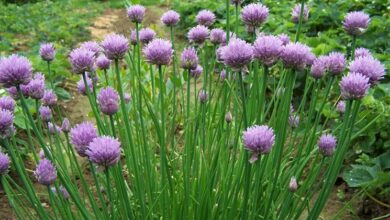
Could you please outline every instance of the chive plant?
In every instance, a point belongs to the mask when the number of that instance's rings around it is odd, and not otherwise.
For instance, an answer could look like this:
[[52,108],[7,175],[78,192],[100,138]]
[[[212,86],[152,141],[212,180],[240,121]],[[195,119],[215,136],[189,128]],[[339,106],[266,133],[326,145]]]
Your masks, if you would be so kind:
[[[356,49],[357,39],[369,25],[369,16],[363,12],[349,12],[343,23],[344,28],[351,37],[351,46],[347,52],[334,52],[316,57],[308,46],[298,41],[303,38],[302,27],[309,18],[309,9],[304,0],[292,9],[292,21],[296,24],[295,41],[291,42],[288,35],[256,35],[268,18],[269,10],[265,5],[254,3],[241,6],[241,1],[226,1],[226,27],[211,29],[217,17],[209,10],[201,10],[196,17],[197,25],[188,32],[189,45],[180,53],[175,51],[175,27],[180,20],[180,15],[171,9],[160,18],[170,34],[170,40],[158,38],[153,30],[142,25],[146,10],[142,5],[132,5],[127,10],[128,17],[136,25],[131,38],[132,51],[127,37],[117,34],[107,35],[101,43],[85,42],[71,52],[69,58],[74,73],[81,77],[77,87],[81,95],[86,95],[94,117],[87,121],[75,124],[52,111],[59,110],[52,79],[50,89],[45,89],[45,79],[41,73],[35,73],[28,58],[14,54],[0,60],[0,83],[11,95],[0,99],[0,135],[1,139],[0,166],[0,180],[9,202],[18,218],[63,219],[236,219],[300,219],[304,212],[308,219],[317,219],[324,207],[339,173],[352,138],[366,129],[354,130],[361,106],[361,100],[384,76],[384,66],[365,48]],[[13,127],[15,107],[23,111],[30,145],[28,149],[34,156],[34,175],[29,174],[22,157],[15,136],[19,131]],[[48,73],[51,78],[50,64],[56,60],[54,44],[42,44],[40,51],[41,59],[48,64]],[[340,112],[340,118],[331,124],[327,123],[331,119],[322,114],[325,105],[336,100],[334,111]],[[303,75],[304,95],[295,95],[297,75]],[[239,14],[249,36],[249,40],[241,39]],[[35,181],[47,188],[43,193],[32,186]],[[28,99],[34,99],[36,114],[29,110]],[[230,10],[234,6],[235,27],[230,24]],[[9,170],[17,173],[18,182],[9,175]],[[50,202],[48,207],[41,205],[44,197]],[[272,86],[268,81],[272,76],[276,81]],[[89,166],[82,166],[81,161],[87,161]]]

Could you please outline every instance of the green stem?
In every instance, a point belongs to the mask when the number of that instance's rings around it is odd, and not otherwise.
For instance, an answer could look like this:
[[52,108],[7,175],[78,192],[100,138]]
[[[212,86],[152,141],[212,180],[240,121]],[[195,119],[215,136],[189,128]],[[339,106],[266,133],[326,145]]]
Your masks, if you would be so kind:
[[295,40],[295,42],[299,41],[301,29],[303,21],[304,9],[305,4],[305,0],[302,0],[301,3],[300,13],[298,26],[297,29]]

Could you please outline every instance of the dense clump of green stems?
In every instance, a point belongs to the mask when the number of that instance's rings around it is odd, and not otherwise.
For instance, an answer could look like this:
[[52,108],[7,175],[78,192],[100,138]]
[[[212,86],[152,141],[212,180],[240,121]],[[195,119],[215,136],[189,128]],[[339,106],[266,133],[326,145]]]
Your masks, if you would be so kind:
[[[330,75],[325,79],[315,80],[310,77],[307,69],[303,70],[287,68],[279,62],[272,66],[261,65],[257,59],[242,70],[235,72],[215,60],[216,45],[205,44],[197,48],[204,71],[202,78],[191,77],[190,69],[178,70],[175,49],[170,66],[147,64],[141,55],[141,43],[139,39],[140,23],[135,23],[137,43],[123,60],[130,69],[126,72],[121,69],[122,59],[114,59],[111,69],[92,74],[104,74],[105,83],[94,83],[92,92],[88,87],[85,73],[81,75],[99,135],[109,135],[121,140],[122,156],[117,165],[110,167],[98,167],[89,160],[86,168],[93,181],[88,182],[67,132],[63,135],[57,132],[50,134],[47,124],[43,125],[38,114],[34,120],[19,87],[20,103],[24,112],[28,131],[29,145],[36,139],[48,159],[55,163],[58,173],[58,179],[54,185],[46,187],[51,208],[44,208],[18,152],[14,137],[2,140],[2,144],[7,149],[22,184],[14,183],[7,174],[0,177],[1,183],[18,217],[23,218],[34,210],[40,219],[188,219],[299,219],[305,211],[310,219],[317,219],[324,206],[339,172],[351,139],[369,127],[376,119],[357,132],[353,130],[361,102],[356,100],[348,101],[343,119],[335,122],[338,135],[338,145],[334,156],[326,158],[319,153],[316,147],[316,141],[321,134],[332,129],[323,113],[325,106],[336,95],[332,88],[337,87],[338,77]],[[255,163],[248,163],[251,153],[244,148],[241,135],[250,125],[268,125],[275,130],[276,140],[271,152],[260,156]],[[97,104],[96,97],[99,87],[113,86],[118,91],[120,100],[120,111],[114,115],[103,115]],[[294,114],[300,117],[301,121],[297,128],[290,128],[288,121],[290,114],[290,105],[299,101],[299,106]],[[300,98],[294,93],[298,74],[304,74],[304,92]],[[302,30],[303,13],[305,1],[301,1],[301,12],[295,35],[295,41],[299,40]],[[226,0],[226,37],[228,43],[230,36],[230,1]],[[226,68],[227,78],[222,81],[213,76],[214,70]],[[295,191],[289,191],[288,184],[292,176],[297,178],[300,187]],[[199,102],[197,83],[209,94],[207,100]],[[239,6],[235,4],[235,26],[231,28],[239,35]],[[126,105],[124,95],[130,89],[135,100]],[[61,184],[70,193],[70,199],[63,199],[60,195]],[[174,26],[169,29],[173,50],[175,46]],[[272,86],[267,84],[273,76],[279,81]],[[226,121],[225,116],[231,110],[234,119]],[[356,42],[355,36],[351,44],[352,59]],[[31,148],[36,164],[39,160],[35,149]],[[311,206],[315,192],[319,192],[315,204]],[[145,84],[145,77],[149,73],[151,83]],[[40,104],[37,100],[35,106],[37,113]],[[254,33],[250,41],[257,39]],[[177,98],[180,93],[181,103]],[[58,193],[53,193],[52,186]],[[57,118],[62,121],[60,113]],[[18,192],[22,197],[15,196]]]

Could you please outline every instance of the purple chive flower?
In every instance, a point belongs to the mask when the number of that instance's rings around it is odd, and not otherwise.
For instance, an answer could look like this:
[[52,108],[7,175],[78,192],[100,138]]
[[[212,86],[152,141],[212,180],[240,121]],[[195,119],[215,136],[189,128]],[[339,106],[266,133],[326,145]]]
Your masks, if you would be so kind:
[[131,31],[130,37],[130,41],[131,45],[137,45],[138,42],[137,37],[137,33],[136,29],[135,29]]
[[226,43],[226,35],[225,31],[219,28],[215,28],[210,31],[210,39],[211,43],[218,45],[221,44]]
[[177,25],[177,24],[180,20],[180,16],[177,12],[173,10],[169,10],[163,14],[161,18],[161,22],[165,25],[170,27],[173,26]]
[[125,93],[124,96],[124,100],[126,104],[129,104],[131,102],[132,98],[130,94],[129,93]]
[[47,159],[42,159],[37,166],[35,171],[34,173],[37,180],[40,184],[48,186],[53,184],[55,181],[57,177],[57,172],[55,167],[51,161]]
[[147,44],[155,38],[156,34],[151,28],[142,28],[139,33],[139,37],[141,42],[145,44]]
[[54,45],[51,43],[43,43],[45,44],[41,44],[39,52],[40,55],[43,60],[46,61],[50,62],[50,61],[54,60],[55,55],[56,53]]
[[226,113],[225,116],[225,120],[227,123],[231,123],[233,118],[232,114],[230,111]]
[[269,67],[273,65],[278,60],[279,56],[283,49],[282,45],[282,41],[277,37],[273,36],[260,36],[262,37],[258,37],[254,43],[253,48],[253,52],[254,58],[258,59],[260,61],[265,65]]
[[93,52],[87,49],[83,48],[77,48],[72,51],[69,56],[69,59],[72,66],[72,71],[77,74],[83,74],[86,72],[93,70],[94,64],[94,56],[95,56]]
[[200,103],[202,103],[202,104],[206,102],[208,98],[208,95],[206,91],[204,90],[200,90],[198,95]]
[[8,171],[10,166],[10,162],[9,157],[5,154],[1,152],[0,153],[0,176],[3,175],[4,175],[9,172]]
[[219,49],[216,49],[216,58],[218,62],[223,62],[222,55],[223,48],[227,46],[225,45],[226,46],[221,46],[217,48]]
[[78,154],[83,157],[87,156],[86,153],[88,146],[93,140],[93,139],[97,137],[97,131],[93,124],[89,122],[85,122],[78,124],[70,130],[71,143],[75,148]]
[[14,112],[15,108],[15,100],[8,96],[4,96],[0,98],[0,109],[9,110],[7,111]]
[[226,78],[226,71],[224,70],[223,69],[220,73],[219,77],[221,81],[224,81]]
[[61,130],[65,133],[68,133],[69,132],[71,128],[69,119],[68,118],[64,118],[61,126]]
[[325,156],[330,156],[334,153],[337,143],[337,142],[336,138],[332,135],[328,134],[324,134],[319,138],[318,143],[319,152]]
[[86,49],[94,53],[94,56],[97,57],[102,50],[102,49],[98,43],[94,41],[86,41],[81,44],[80,48]]
[[62,130],[61,132],[61,127],[58,126],[50,122],[48,122],[48,129],[51,135],[60,134],[61,134]]
[[145,13],[146,10],[144,6],[140,5],[131,5],[127,10],[127,14],[130,20],[135,23],[141,23],[144,17]]
[[319,56],[319,57],[315,59],[311,67],[311,76],[316,79],[320,79],[321,78],[325,75],[327,69],[328,61],[327,63],[328,56]]
[[[64,199],[68,199],[70,196],[69,192],[67,191],[65,187],[61,185],[59,188],[60,192],[60,194]],[[54,187],[51,188],[51,189],[54,194],[57,194],[57,189]]]
[[89,145],[87,151],[86,149],[86,154],[91,161],[101,166],[107,167],[114,166],[119,161],[120,157],[120,143],[118,140],[108,136],[101,136],[103,137],[98,137],[94,139],[93,140]]
[[337,104],[336,108],[339,113],[342,114],[345,112],[345,102],[343,101],[339,101]]
[[45,153],[42,149],[41,149],[39,153],[39,158],[42,159],[46,158]]
[[197,20],[198,25],[203,25],[207,27],[211,26],[215,21],[216,17],[213,12],[212,12],[209,10],[200,10],[196,17],[196,22]]
[[247,64],[251,62],[253,54],[253,48],[250,44],[245,42],[245,41],[238,38],[234,38],[232,39],[231,39],[228,45],[224,47],[223,48],[221,52],[221,58],[225,64],[235,70],[240,70],[244,68]]
[[290,44],[290,39],[288,35],[283,33],[276,36],[280,39],[279,40],[283,41],[282,42],[283,47],[284,46],[288,44],[289,42]]
[[34,99],[36,99],[38,100],[43,98],[45,90],[45,79],[43,74],[41,73],[36,73],[33,78],[26,86],[26,88],[25,88],[28,95],[29,96]]
[[258,125],[254,125],[254,126],[247,128],[243,133],[243,142],[246,149],[252,152],[252,156],[249,162],[253,163],[257,160],[258,154],[265,154],[269,153],[275,141],[275,135],[273,129],[265,125],[260,126]]
[[[292,21],[295,23],[299,23],[300,16],[301,12],[301,4],[296,4],[292,10],[291,14],[292,18]],[[302,21],[305,22],[308,20],[309,14],[309,9],[307,5],[304,5],[304,7]]]
[[99,69],[104,70],[108,70],[110,67],[111,61],[103,54],[98,57],[97,57],[96,61],[96,65]]
[[4,139],[9,137],[13,135],[14,133],[13,120],[14,122],[14,115],[10,111],[3,109],[1,109],[0,112],[0,138]]
[[299,116],[297,115],[292,115],[290,116],[289,117],[289,125],[293,128],[297,128],[299,124],[300,120]]
[[285,46],[280,56],[282,60],[284,65],[288,68],[298,69],[299,70],[305,68],[305,67],[309,62],[310,64],[311,56],[311,52],[309,47],[305,45],[298,42],[296,43],[290,43]]
[[122,59],[128,50],[129,46],[128,40],[122,35],[116,34],[109,34],[111,35],[107,35],[101,44],[102,48],[103,46],[104,53],[108,59],[113,60],[118,59]]
[[346,63],[346,61],[344,55],[344,54],[337,52],[331,52],[327,57],[327,64],[328,70],[331,74],[335,75],[339,75],[340,74],[344,71]]
[[6,90],[9,96],[13,98],[14,100],[18,100],[19,99],[19,95],[15,86],[13,86],[6,89]]
[[382,64],[376,59],[370,56],[366,56],[364,57],[358,57],[350,63],[349,69],[351,73],[352,72],[360,73],[365,76],[369,78],[371,85],[373,85],[377,84],[379,80],[383,79],[385,73],[385,69],[383,64]]
[[290,192],[296,192],[298,188],[298,184],[295,176],[291,177],[288,188]]
[[347,13],[343,22],[343,26],[346,32],[351,35],[356,36],[356,35],[360,35],[365,32],[366,28],[367,29],[370,22],[370,18],[369,15],[361,11],[353,11],[355,12],[351,12]]
[[257,28],[261,26],[266,20],[269,14],[269,9],[265,6],[259,3],[252,3],[247,5],[243,8],[241,13],[241,17],[246,26],[250,28]]
[[359,99],[363,98],[366,94],[370,86],[369,82],[369,78],[359,73],[356,73],[352,72],[342,78],[340,84],[341,96],[346,100],[355,99]]
[[209,33],[209,29],[206,27],[202,25],[198,25],[190,29],[187,36],[190,42],[192,43],[199,44],[203,44],[206,40],[208,37]]
[[46,90],[44,91],[44,95],[42,99],[42,101],[41,99],[43,105],[51,107],[55,105],[56,105],[57,101],[57,97],[53,90]]
[[32,77],[32,65],[30,61],[26,58],[15,54],[8,57],[1,59],[0,60],[0,84],[7,88],[14,86],[24,85],[28,83],[29,83]]
[[97,100],[100,108],[102,112],[103,113],[107,115],[112,115],[116,113],[118,111],[119,107],[119,96],[117,92],[112,88],[110,87],[105,88],[101,89],[97,97]]
[[50,107],[44,106],[40,106],[39,110],[39,114],[41,118],[44,122],[47,122],[51,121],[52,117],[52,113]]
[[[85,86],[84,81],[85,80],[81,79],[77,82],[77,89],[79,94],[83,95],[87,95],[87,92]],[[88,77],[86,77],[87,84],[90,92],[93,90],[93,84],[92,80]]]
[[371,53],[368,49],[364,48],[357,48],[355,51],[354,56],[355,54],[355,59],[359,57],[373,57]]
[[200,76],[203,72],[203,67],[199,65],[194,69],[190,70],[190,75],[194,78],[196,79],[200,77]]
[[173,51],[171,42],[167,40],[159,39],[154,39],[154,40],[144,47],[143,52],[146,59],[149,63],[157,65],[168,65],[171,61],[173,55]]
[[181,67],[184,69],[191,69],[191,70],[196,68],[199,62],[196,50],[192,47],[189,47],[184,49],[181,55]]

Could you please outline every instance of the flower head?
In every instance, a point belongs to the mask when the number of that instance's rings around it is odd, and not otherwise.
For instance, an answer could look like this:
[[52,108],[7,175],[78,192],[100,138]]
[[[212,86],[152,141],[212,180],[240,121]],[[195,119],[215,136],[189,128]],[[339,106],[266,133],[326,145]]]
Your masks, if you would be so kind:
[[163,14],[161,18],[161,22],[165,25],[170,27],[171,26],[175,26],[180,20],[180,16],[176,11],[170,10]]
[[64,133],[68,133],[69,132],[71,128],[70,126],[70,122],[68,118],[64,118],[61,126],[61,129]]
[[15,108],[15,100],[8,96],[4,96],[0,98],[0,109],[7,110],[11,112],[14,112]]
[[289,42],[290,44],[290,39],[288,35],[283,33],[276,36],[280,39],[279,40],[283,41],[282,42],[283,47],[284,46],[288,44]]
[[14,116],[10,111],[3,109],[1,109],[0,112],[0,138],[4,139],[9,137],[13,135],[15,130],[13,126]]
[[135,29],[131,31],[130,36],[130,41],[131,45],[137,45],[138,42],[137,37],[137,30]]
[[320,57],[316,58],[311,66],[311,76],[316,79],[318,79],[322,78],[325,74],[327,70],[328,61],[327,63],[328,56],[318,56]]
[[97,164],[106,167],[116,165],[120,158],[120,143],[118,140],[108,136],[103,136],[101,137],[94,138],[93,141],[89,143],[88,149],[86,150],[86,154],[91,161]]
[[227,123],[231,123],[233,119],[232,113],[229,111],[225,114],[225,120]]
[[[292,21],[295,23],[299,23],[300,16],[301,12],[301,9],[302,5],[300,4],[296,4],[292,10],[291,14],[292,18]],[[306,22],[308,20],[309,14],[309,9],[307,5],[304,5],[302,21]]]
[[269,14],[269,9],[265,6],[259,3],[252,3],[247,5],[243,8],[241,13],[241,17],[243,21],[246,25],[247,27],[256,28],[261,26],[266,20]]
[[362,57],[358,57],[350,63],[349,69],[351,73],[352,72],[360,73],[365,76],[369,78],[371,84],[374,85],[380,80],[384,77],[385,71],[384,65],[380,63],[381,62],[371,56],[360,56]]
[[43,74],[41,73],[36,73],[31,81],[25,86],[23,86],[26,91],[27,95],[34,99],[36,99],[38,100],[43,98],[45,90],[45,78]]
[[[68,199],[70,196],[69,192],[67,191],[65,187],[61,185],[59,188],[60,192],[60,194],[64,199]],[[54,194],[57,194],[57,191],[55,187],[52,187],[51,189]]]
[[23,85],[28,84],[32,77],[32,66],[30,61],[26,58],[15,54],[8,57],[1,59],[0,60],[0,84],[7,88],[14,86]]
[[254,58],[255,58],[261,61],[264,65],[268,66],[272,66],[278,60],[279,56],[283,49],[282,44],[283,44],[281,40],[277,37],[273,36],[259,36],[254,43],[253,48],[253,52]]
[[347,13],[343,22],[343,26],[345,30],[348,34],[356,36],[356,35],[360,35],[365,32],[366,28],[367,29],[370,22],[370,18],[369,15],[361,11],[353,11],[355,12],[351,12]]
[[51,161],[47,159],[42,159],[37,166],[35,172],[34,171],[35,177],[36,177],[38,182],[43,185],[48,185],[46,186],[52,185],[55,181],[57,177],[57,172],[55,167]]
[[290,116],[289,117],[289,125],[293,128],[297,128],[299,124],[300,120],[299,116],[297,115],[292,115]]
[[40,106],[39,110],[39,114],[41,118],[44,122],[47,122],[51,121],[52,117],[52,113],[50,107],[44,106]]
[[325,156],[330,156],[333,154],[337,144],[337,142],[336,138],[332,135],[328,134],[323,134],[319,139],[317,144],[320,152],[322,154]]
[[93,139],[97,137],[97,131],[93,124],[89,122],[85,122],[78,124],[70,130],[71,143],[75,148],[78,154],[83,157],[87,156],[85,153],[86,149],[87,151],[88,146]]
[[95,41],[86,41],[81,44],[80,48],[83,48],[88,50],[92,52],[93,52],[94,56],[97,57],[102,50],[102,49],[99,44]]
[[242,0],[231,0],[231,4],[236,5],[238,5],[242,3]]
[[199,62],[196,50],[192,47],[189,47],[184,49],[181,55],[181,67],[184,69],[195,69],[197,66]]
[[[77,89],[79,94],[83,95],[87,95],[86,87],[85,86],[84,81],[85,80],[81,79],[77,82]],[[91,92],[93,89],[93,84],[92,80],[88,77],[86,77],[86,79],[89,91]]]
[[366,94],[370,86],[369,82],[369,78],[359,73],[356,73],[352,72],[342,78],[340,84],[341,96],[346,100],[355,99],[359,99],[363,98]]
[[243,142],[246,149],[250,151],[255,152],[262,154],[266,154],[269,153],[275,141],[275,135],[273,129],[265,125],[259,126],[260,125],[255,125],[253,126],[248,128],[244,131],[243,136]]
[[215,21],[216,17],[214,13],[209,10],[200,10],[196,17],[196,20],[199,25],[203,25],[207,27],[212,25]]
[[338,75],[342,73],[343,72],[345,68],[346,62],[344,55],[344,54],[337,52],[331,52],[327,57],[327,66],[330,73],[334,75]]
[[173,55],[173,51],[171,42],[167,40],[159,39],[155,39],[152,41],[144,47],[143,52],[146,59],[149,63],[157,65],[168,65],[171,61]]
[[341,114],[343,114],[345,111],[345,102],[343,101],[339,101],[336,106],[337,111]]
[[357,48],[355,51],[354,56],[355,54],[355,59],[359,57],[365,57],[370,56],[368,57],[373,57],[371,53],[368,49],[364,48]]
[[155,38],[156,34],[151,28],[142,28],[139,33],[139,37],[141,42],[145,44],[147,44]]
[[145,14],[145,10],[146,10],[144,6],[140,5],[131,5],[127,10],[127,14],[131,21],[135,23],[141,23],[143,19]]
[[290,43],[285,46],[280,56],[282,60],[284,65],[289,68],[297,69],[301,69],[305,68],[305,66],[309,64],[312,58],[312,54],[309,47],[305,45],[298,42],[296,43]]
[[118,111],[119,107],[119,96],[117,92],[112,88],[110,87],[105,88],[101,89],[97,97],[98,104],[102,112],[103,113],[107,115],[112,115],[116,113]]
[[94,59],[95,55],[94,52],[84,48],[78,48],[73,50],[70,54],[69,59],[72,66],[72,71],[77,74],[83,74],[86,72],[93,70],[94,66]]
[[57,125],[50,122],[48,122],[48,129],[51,135],[60,134],[61,134],[62,130],[61,132],[61,127],[60,127]]
[[253,48],[250,44],[245,42],[245,41],[238,38],[234,38],[232,39],[231,39],[228,45],[224,47],[223,48],[221,52],[221,58],[225,64],[226,65],[234,69],[235,70],[240,70],[244,68],[247,64],[251,62],[253,54]]
[[16,87],[14,86],[7,88],[6,90],[9,96],[13,98],[14,100],[18,100],[19,99],[19,95]]
[[290,192],[294,192],[297,191],[298,187],[298,184],[295,176],[294,176],[292,177],[291,178],[289,183],[289,187],[288,188]]
[[190,75],[194,78],[196,79],[200,77],[200,76],[203,72],[203,67],[199,65],[196,65],[198,66],[194,69],[190,70]]
[[99,55],[96,60],[96,65],[99,69],[104,70],[108,70],[110,67],[111,62],[106,56],[102,54],[103,55]]
[[43,43],[45,44],[41,44],[40,47],[39,53],[42,59],[49,62],[53,60],[54,60],[55,55],[56,53],[54,45],[51,43]]
[[226,43],[226,35],[225,31],[219,28],[215,28],[210,31],[210,39],[211,43],[216,44],[221,44]]
[[57,101],[57,97],[53,90],[45,90],[44,93],[44,95],[42,99],[42,104],[46,106],[51,106],[49,107],[56,105]]
[[126,104],[129,104],[131,102],[132,98],[130,94],[129,93],[125,93],[124,96],[124,100]]
[[8,171],[10,166],[10,162],[9,157],[5,154],[1,152],[0,153],[0,176],[6,174]]
[[206,27],[202,25],[198,25],[190,29],[187,36],[190,42],[192,42],[196,44],[203,44],[206,40],[208,37],[209,33],[209,29]]
[[105,37],[105,38],[101,44],[102,48],[103,46],[104,53],[108,59],[113,60],[118,59],[122,59],[128,50],[129,46],[128,40],[122,35],[116,34],[110,34]]
[[206,102],[208,98],[208,94],[205,90],[201,89],[203,90],[200,90],[198,96],[200,103],[202,103],[202,104]]
[[224,70],[223,69],[220,73],[219,77],[221,81],[224,81],[226,78],[226,71]]

